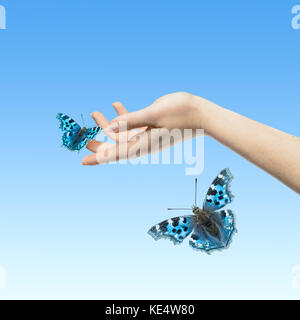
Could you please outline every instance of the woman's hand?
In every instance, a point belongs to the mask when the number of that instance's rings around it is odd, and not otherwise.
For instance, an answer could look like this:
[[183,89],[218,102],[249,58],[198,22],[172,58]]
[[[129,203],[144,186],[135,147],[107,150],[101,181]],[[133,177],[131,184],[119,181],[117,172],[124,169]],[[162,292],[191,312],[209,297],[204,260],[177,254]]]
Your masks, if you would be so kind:
[[[128,113],[122,104],[118,103],[113,104],[119,116],[109,123],[101,113],[95,111],[92,115],[97,124],[102,127],[107,135],[116,141],[116,145],[94,141],[88,144],[87,148],[95,153],[84,158],[82,162],[85,165],[92,165],[141,156],[153,152],[157,152],[176,143],[181,142],[185,139],[194,137],[197,133],[196,129],[204,129],[205,133],[269,173],[300,194],[300,139],[296,137],[257,122],[219,106],[205,99],[186,93],[173,93],[160,98],[148,107],[136,112]],[[181,133],[186,129],[191,129],[192,134],[187,137]],[[172,137],[171,143],[165,145],[161,142],[165,136],[168,140]],[[179,133],[175,139],[169,132],[176,129]]]
[[[81,164],[88,165],[93,165],[142,156],[146,154],[159,152],[166,147],[169,147],[186,139],[196,136],[196,129],[201,129],[203,119],[201,110],[205,100],[191,94],[178,92],[164,96],[155,101],[152,105],[136,112],[128,113],[124,106],[118,102],[112,104],[119,116],[109,123],[105,117],[99,112],[94,112],[92,116],[98,126],[102,127],[107,136],[116,142],[116,144],[102,143],[94,140],[88,143],[87,148],[94,153],[84,158]],[[170,142],[170,133],[174,128],[179,134],[172,137]],[[184,134],[184,129],[190,129],[191,135]],[[164,145],[161,141],[169,141],[169,144]]]
[[205,101],[204,99],[184,92],[175,93],[166,95],[158,99],[150,106],[135,112],[123,114],[112,120],[109,127],[106,129],[116,132],[123,131],[120,125],[120,122],[126,122],[128,130],[142,127],[163,128],[170,130],[177,128],[181,130],[188,129],[198,129],[202,128],[201,103]]

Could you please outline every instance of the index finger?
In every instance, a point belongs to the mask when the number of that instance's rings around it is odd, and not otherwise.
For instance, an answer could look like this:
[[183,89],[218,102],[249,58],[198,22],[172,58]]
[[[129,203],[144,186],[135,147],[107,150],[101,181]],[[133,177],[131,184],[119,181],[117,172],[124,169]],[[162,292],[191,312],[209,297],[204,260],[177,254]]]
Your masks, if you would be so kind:
[[99,127],[103,128],[103,129],[107,127],[109,123],[108,121],[102,113],[98,111],[94,112],[91,115],[94,120]]

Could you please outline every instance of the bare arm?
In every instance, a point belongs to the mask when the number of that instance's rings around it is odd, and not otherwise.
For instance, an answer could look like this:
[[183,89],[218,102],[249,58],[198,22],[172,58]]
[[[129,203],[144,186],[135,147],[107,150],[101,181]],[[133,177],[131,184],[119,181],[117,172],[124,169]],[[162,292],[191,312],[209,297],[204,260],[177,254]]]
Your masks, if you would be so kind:
[[257,122],[226,109],[220,107],[210,102],[204,102],[207,116],[205,120],[206,125],[205,130],[208,135],[225,145],[249,161],[253,163],[272,175],[279,180],[300,194],[300,138],[288,134]]
[[[121,121],[126,121],[128,130],[140,128],[150,135],[152,128],[164,128],[170,130],[176,128],[183,129],[188,128],[195,129],[199,128],[204,129],[205,133],[210,136],[269,173],[300,194],[300,138],[290,135],[257,122],[219,106],[205,99],[186,93],[173,93],[160,98],[147,108],[129,114],[121,103],[113,104],[119,116],[110,123],[98,112],[93,113],[93,117],[97,124],[103,127],[105,132],[112,138],[111,132],[117,133],[121,131],[120,125]],[[94,165],[115,160],[104,156],[105,152],[113,150],[117,152],[117,160],[127,157],[128,151],[118,155],[120,144],[115,145],[93,141],[88,144],[88,149],[95,153],[83,158],[83,165]],[[135,143],[131,142],[125,147],[129,149]],[[118,135],[114,138],[118,143]]]

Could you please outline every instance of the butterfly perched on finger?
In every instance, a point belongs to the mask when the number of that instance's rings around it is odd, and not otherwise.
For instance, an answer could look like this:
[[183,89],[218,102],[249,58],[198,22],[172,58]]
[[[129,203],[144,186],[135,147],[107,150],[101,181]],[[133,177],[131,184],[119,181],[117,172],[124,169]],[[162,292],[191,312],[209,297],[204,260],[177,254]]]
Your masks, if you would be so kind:
[[89,141],[93,140],[96,136],[103,128],[97,127],[87,128],[85,127],[81,128],[73,119],[66,115],[62,113],[58,113],[56,117],[60,122],[60,129],[64,132],[62,136],[62,143],[65,147],[71,151],[79,151],[85,147]]
[[207,252],[216,249],[224,249],[229,245],[233,232],[236,231],[234,223],[234,216],[232,210],[220,210],[232,201],[233,196],[230,190],[230,184],[233,178],[233,176],[228,168],[221,171],[213,181],[206,195],[202,208],[197,207],[197,179],[195,179],[195,205],[190,209],[168,209],[171,210],[192,210],[193,215],[188,215],[176,217],[166,220],[152,227],[148,232],[155,240],[166,238],[171,240],[175,244],[181,244],[185,238],[191,234],[189,245],[196,250],[201,250]]

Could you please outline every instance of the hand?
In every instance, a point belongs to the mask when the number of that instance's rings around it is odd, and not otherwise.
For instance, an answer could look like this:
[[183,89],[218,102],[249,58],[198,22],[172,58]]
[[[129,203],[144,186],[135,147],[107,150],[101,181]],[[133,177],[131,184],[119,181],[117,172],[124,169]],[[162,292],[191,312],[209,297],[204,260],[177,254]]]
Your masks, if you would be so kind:
[[[94,165],[123,159],[136,157],[159,151],[185,139],[194,137],[197,133],[196,129],[204,129],[205,133],[269,173],[300,194],[300,168],[299,164],[300,154],[300,139],[296,137],[272,128],[221,107],[205,99],[186,93],[173,93],[160,98],[148,107],[136,112],[128,113],[121,103],[114,103],[113,105],[119,116],[110,122],[99,112],[94,112],[92,116],[98,125],[102,127],[107,135],[114,140],[117,144],[102,143],[94,141],[88,143],[87,148],[94,153],[84,158],[82,162],[85,165]],[[168,144],[161,143],[165,137],[170,141],[170,131],[175,129],[181,133]],[[192,133],[188,138],[182,134],[185,129],[192,129]]]
[[[135,112],[129,113],[121,103],[117,102],[112,104],[119,116],[109,123],[105,117],[99,112],[95,112],[91,115],[95,121],[104,131],[117,144],[103,143],[94,140],[88,143],[87,148],[94,153],[84,158],[81,164],[88,165],[93,165],[142,156],[146,154],[157,152],[196,135],[196,130],[202,127],[201,107],[206,100],[187,93],[173,93],[160,98],[147,108]],[[169,132],[175,128],[182,133],[177,135],[170,141]],[[191,135],[183,134],[184,129],[191,129]],[[161,141],[167,141],[170,142],[164,145]]]

